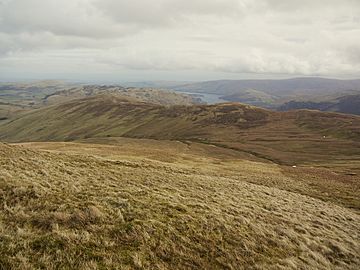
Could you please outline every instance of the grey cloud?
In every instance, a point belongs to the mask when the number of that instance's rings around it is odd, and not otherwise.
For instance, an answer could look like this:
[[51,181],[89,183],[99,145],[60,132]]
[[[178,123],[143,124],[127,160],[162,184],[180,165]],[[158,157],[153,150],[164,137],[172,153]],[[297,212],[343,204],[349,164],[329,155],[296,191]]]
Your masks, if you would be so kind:
[[[279,73],[304,75],[317,74],[325,75],[350,74],[360,74],[359,54],[357,49],[360,45],[360,0],[308,0],[300,1],[278,0],[196,0],[189,1],[177,0],[44,0],[0,0],[0,72],[6,68],[7,72],[34,70],[40,72],[92,72],[103,72],[116,73],[121,68],[129,73],[133,70],[168,71],[186,70],[216,73]],[[86,69],[78,69],[86,63]]]
[[317,1],[311,0],[292,1],[286,0],[262,0],[266,7],[278,11],[282,11],[286,12],[293,11],[291,12],[302,10],[308,11],[312,9],[321,10],[331,9],[334,10],[334,8],[341,8],[345,7],[360,8],[360,1],[356,0],[315,0]]
[[60,2],[56,0],[10,0],[3,2],[0,6],[0,31],[15,34],[27,32],[31,33],[42,32],[50,32],[56,35],[63,36],[88,37],[100,38],[103,37],[109,37],[117,35],[124,35],[134,31],[133,27],[116,24],[109,18],[102,16],[98,10],[92,5],[90,0],[72,0],[74,1],[65,0]]
[[95,3],[97,7],[105,13],[111,16],[115,20],[122,23],[126,23],[141,24],[149,26],[153,25],[162,26],[169,24],[173,24],[179,21],[183,22],[185,17],[197,15],[231,16],[229,15],[241,14],[242,9],[246,7],[248,0],[214,0],[210,1],[206,0],[194,0],[185,2],[180,0],[155,0],[151,1],[135,0],[130,1],[122,0],[97,0]]

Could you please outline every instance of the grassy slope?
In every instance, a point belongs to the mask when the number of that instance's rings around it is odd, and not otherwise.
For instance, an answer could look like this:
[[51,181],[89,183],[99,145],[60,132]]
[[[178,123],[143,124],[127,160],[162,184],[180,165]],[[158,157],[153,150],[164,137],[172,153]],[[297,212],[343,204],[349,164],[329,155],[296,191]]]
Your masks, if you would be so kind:
[[86,85],[87,86],[78,85],[74,85],[53,81],[42,81],[44,82],[27,83],[23,84],[19,83],[0,84],[0,125],[10,121],[28,112],[45,106],[67,102],[77,99],[103,94],[110,94],[136,101],[141,101],[155,104],[159,104],[168,106],[173,105],[190,105],[198,103],[195,99],[188,95],[184,95],[169,91],[149,88],[127,88],[116,86]]
[[273,112],[262,109],[234,103],[215,105],[182,106],[166,107],[138,102],[132,102],[117,97],[104,95],[74,101],[37,110],[11,122],[0,126],[0,140],[13,141],[67,141],[88,138],[117,137],[121,136],[137,138],[146,138],[197,141],[235,149],[255,155],[269,161],[290,165],[318,162],[333,163],[338,160],[352,160],[357,163],[360,159],[360,117],[340,114],[311,111],[281,112]]
[[[337,165],[343,170],[337,173],[333,167],[329,169],[324,168],[324,164],[320,164],[316,167],[303,166],[295,168],[287,166],[278,166],[272,163],[264,163],[264,159],[260,158],[248,153],[201,143],[159,140],[120,138],[97,138],[81,140],[77,142],[41,142],[19,143],[28,148],[63,153],[100,156],[109,159],[118,159],[135,160],[140,159],[153,160],[173,164],[179,164],[197,168],[197,170],[204,168],[214,174],[226,175],[232,178],[249,182],[296,192],[305,195],[331,202],[360,211],[359,191],[360,187],[359,177],[342,172],[348,170],[353,170],[352,166],[357,166],[349,161]],[[274,169],[279,170],[288,177],[279,177],[277,182],[275,177],[266,178],[266,173],[257,175],[262,177],[249,176],[249,166],[245,166],[247,169],[246,178],[241,177],[246,161],[257,162],[252,168],[258,171],[269,171]]]
[[[63,268],[92,269],[266,269],[357,269],[360,263],[359,230],[360,218],[358,212],[348,209],[349,203],[338,194],[352,194],[354,201],[359,202],[358,181],[345,178],[338,182],[339,190],[326,192],[333,199],[326,202],[306,186],[323,182],[325,187],[329,171],[322,169],[295,172],[277,165],[241,160],[247,154],[203,144],[144,140],[112,139],[109,145],[62,143],[33,143],[24,147],[0,145],[0,264],[4,269]],[[51,150],[47,152],[27,149],[28,147]],[[307,173],[318,178],[308,177]]]
[[[2,123],[9,120],[14,118],[22,112],[25,111],[25,107],[23,107],[19,105],[15,105],[10,103],[2,102],[0,100],[0,123]],[[2,121],[4,122],[1,122]]]

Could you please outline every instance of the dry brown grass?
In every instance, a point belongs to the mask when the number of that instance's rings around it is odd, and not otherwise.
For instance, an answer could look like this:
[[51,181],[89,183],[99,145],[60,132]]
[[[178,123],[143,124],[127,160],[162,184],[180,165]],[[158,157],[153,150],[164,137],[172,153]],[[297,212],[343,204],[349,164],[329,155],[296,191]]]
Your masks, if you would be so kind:
[[[70,143],[36,142],[19,144],[27,147],[55,152],[85,155],[95,155],[115,160],[120,159],[132,160],[147,159],[193,167],[207,174],[225,176],[240,180],[296,192],[302,194],[327,201],[331,201],[349,208],[360,210],[360,183],[359,179],[360,165],[359,161],[345,156],[338,156],[336,160],[320,161],[313,162],[308,161],[307,165],[295,167],[282,165],[278,166],[262,156],[258,157],[250,153],[257,150],[256,146],[252,147],[250,152],[235,150],[208,144],[190,142],[170,141],[163,141],[143,139],[115,138],[103,138],[101,139],[89,139],[83,140],[79,143]],[[282,172],[279,177],[267,177],[268,168]],[[247,166],[244,160],[257,161],[256,166]],[[241,173],[245,165],[247,169],[245,176]],[[344,145],[343,151],[349,151],[349,146]],[[289,160],[290,165],[295,161]],[[290,156],[289,152],[283,154]],[[307,153],[308,159],[311,155]]]
[[[358,211],[349,209],[339,196],[339,203],[315,198],[312,193],[303,196],[295,183],[297,179],[283,167],[273,164],[238,159],[245,154],[228,149],[217,148],[209,145],[166,142],[139,141],[118,139],[113,145],[77,144],[29,144],[24,147],[0,145],[0,264],[3,269],[334,269],[358,269],[360,262],[359,224],[360,218]],[[301,178],[308,179],[305,170],[299,181],[306,184]],[[319,176],[316,181],[323,181],[321,173],[314,168]],[[29,147],[50,150],[50,152],[29,149]],[[355,200],[359,201],[358,194],[351,193]],[[331,197],[337,198],[334,192]]]

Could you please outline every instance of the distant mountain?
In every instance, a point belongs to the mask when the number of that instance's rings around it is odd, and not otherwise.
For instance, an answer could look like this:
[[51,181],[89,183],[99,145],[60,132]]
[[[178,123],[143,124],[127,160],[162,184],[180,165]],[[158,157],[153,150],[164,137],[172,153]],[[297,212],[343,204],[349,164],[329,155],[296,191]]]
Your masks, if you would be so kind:
[[220,80],[186,84],[173,87],[174,90],[198,93],[207,93],[219,95],[221,99],[246,103],[267,108],[276,108],[287,102],[294,100],[310,100],[318,102],[327,101],[328,97],[333,95],[344,96],[355,92],[360,91],[360,80],[343,80],[319,78],[292,78],[294,79],[276,80]]
[[326,102],[299,101],[291,101],[284,104],[279,107],[278,110],[283,111],[303,109],[313,109],[323,111],[328,111],[345,113],[350,114],[360,115],[360,94],[358,95],[349,95],[337,98],[333,100]]
[[127,87],[146,88],[165,88],[167,89],[175,87],[181,85],[195,83],[192,81],[140,81],[136,82],[125,82],[121,83],[122,86]]
[[285,103],[278,108],[279,111],[286,111],[304,109],[317,110],[324,111],[328,111],[328,109],[335,105],[334,103],[330,102],[321,102],[303,101],[291,101]]
[[264,92],[272,95],[281,97],[282,96],[305,94],[309,94],[311,95],[325,93],[332,93],[349,90],[360,90],[360,79],[356,80],[343,80],[319,78],[292,78],[294,79],[274,80],[223,80],[203,82],[181,85],[174,87],[175,90],[179,90],[186,91],[204,93],[210,93],[224,95],[236,94],[242,91],[251,89]]
[[252,89],[247,89],[249,90],[244,90],[234,94],[222,96],[221,95],[221,99],[228,101],[245,103],[266,108],[272,108],[274,103],[276,102],[277,97],[274,96],[264,92]]

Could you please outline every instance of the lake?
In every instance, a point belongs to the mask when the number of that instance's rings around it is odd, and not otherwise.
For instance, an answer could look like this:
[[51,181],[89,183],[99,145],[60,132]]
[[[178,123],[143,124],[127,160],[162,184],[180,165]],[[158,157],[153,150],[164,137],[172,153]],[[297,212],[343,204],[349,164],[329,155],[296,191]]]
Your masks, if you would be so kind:
[[228,101],[221,99],[221,95],[215,94],[204,93],[200,93],[181,91],[176,91],[176,92],[193,96],[197,98],[200,98],[202,102],[204,102],[208,104],[214,104],[219,103],[228,102]]

